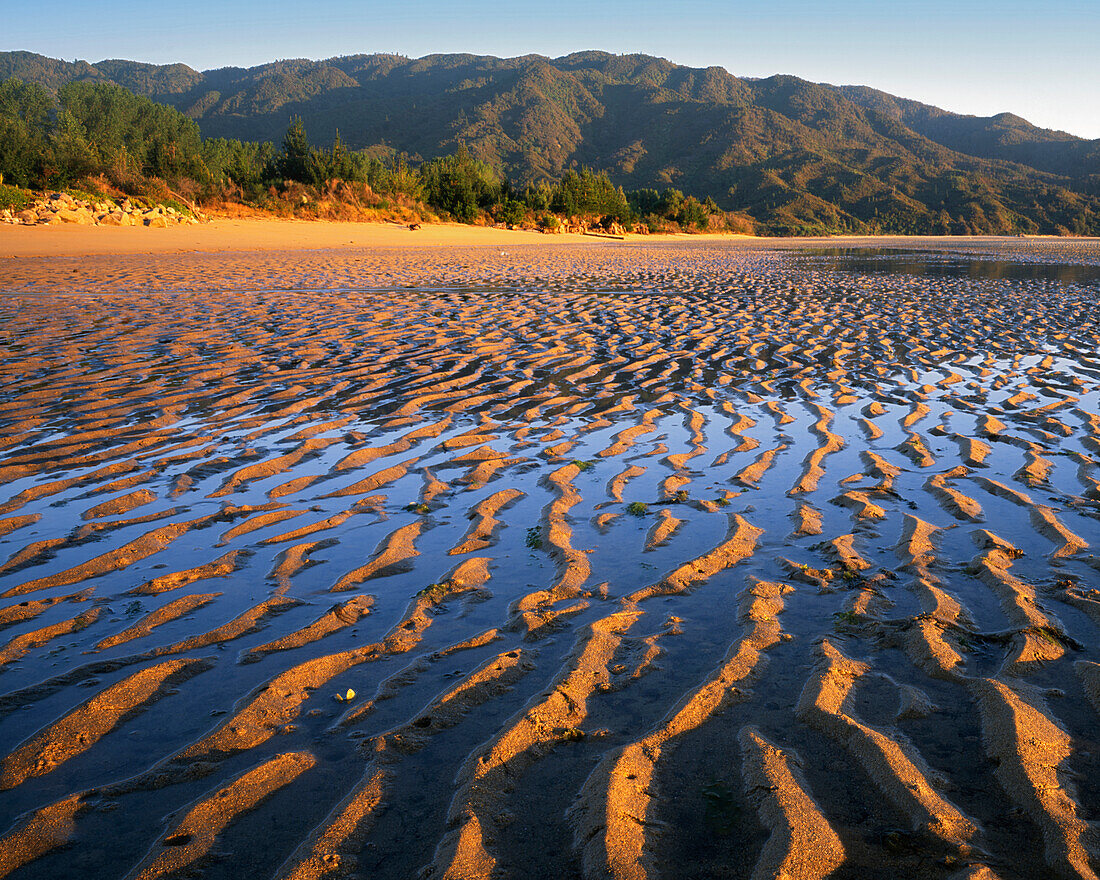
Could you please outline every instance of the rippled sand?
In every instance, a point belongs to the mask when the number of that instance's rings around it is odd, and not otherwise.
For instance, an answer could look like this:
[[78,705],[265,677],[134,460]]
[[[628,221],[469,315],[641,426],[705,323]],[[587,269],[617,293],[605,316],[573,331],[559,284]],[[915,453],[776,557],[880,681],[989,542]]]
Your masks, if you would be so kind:
[[916,242],[924,255],[810,252],[800,242],[284,252],[8,260],[0,297],[0,745],[0,875],[16,878],[773,878],[1095,878],[1100,862],[1100,603],[1100,242]]

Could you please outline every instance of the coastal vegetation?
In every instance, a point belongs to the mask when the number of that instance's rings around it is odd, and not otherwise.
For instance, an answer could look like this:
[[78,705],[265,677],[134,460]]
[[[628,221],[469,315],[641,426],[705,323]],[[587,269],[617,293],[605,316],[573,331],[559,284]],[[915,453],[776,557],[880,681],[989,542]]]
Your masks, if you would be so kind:
[[73,186],[165,198],[173,195],[205,205],[323,217],[383,217],[411,221],[440,217],[470,222],[531,226],[551,230],[583,224],[638,230],[728,229],[771,234],[886,233],[923,234],[1100,234],[1100,143],[1038,128],[1011,114],[968,118],[862,87],[832,87],[782,75],[760,80],[739,79],[718,68],[697,71],[656,58],[587,52],[557,59],[438,56],[415,60],[386,55],[275,62],[258,68],[197,72],[183,65],[155,66],[126,61],[65,62],[23,52],[0,53],[0,170],[7,184],[40,189]]

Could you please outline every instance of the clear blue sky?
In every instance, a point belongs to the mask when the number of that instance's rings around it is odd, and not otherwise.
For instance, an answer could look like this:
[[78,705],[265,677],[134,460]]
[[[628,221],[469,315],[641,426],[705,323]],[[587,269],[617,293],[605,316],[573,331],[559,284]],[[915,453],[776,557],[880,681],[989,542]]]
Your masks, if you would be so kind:
[[986,115],[1009,110],[1039,125],[1100,139],[1100,0],[923,0],[776,0],[755,2],[612,0],[488,0],[478,3],[417,0],[304,2],[235,0],[194,0],[190,2],[46,0],[30,3],[2,0],[0,50],[24,49],[67,60],[121,58],[163,63],[180,61],[199,69],[231,65],[248,66],[284,57],[326,58],[335,55],[384,51],[414,56],[450,51],[505,56],[533,53],[555,56],[586,49],[654,54],[688,66],[722,66],[737,75],[756,77],[788,72],[813,81],[867,85],[954,111]]

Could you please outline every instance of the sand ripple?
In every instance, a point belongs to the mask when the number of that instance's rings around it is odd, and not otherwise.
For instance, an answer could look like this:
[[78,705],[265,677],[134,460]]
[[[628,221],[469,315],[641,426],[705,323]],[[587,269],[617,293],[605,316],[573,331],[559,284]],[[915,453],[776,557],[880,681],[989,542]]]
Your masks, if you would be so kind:
[[1096,878],[1100,863],[1100,478],[1100,247],[1094,242],[915,242],[927,273],[892,269],[890,252],[814,253],[798,243],[617,245],[150,256],[6,261],[0,307],[0,877],[599,878]]

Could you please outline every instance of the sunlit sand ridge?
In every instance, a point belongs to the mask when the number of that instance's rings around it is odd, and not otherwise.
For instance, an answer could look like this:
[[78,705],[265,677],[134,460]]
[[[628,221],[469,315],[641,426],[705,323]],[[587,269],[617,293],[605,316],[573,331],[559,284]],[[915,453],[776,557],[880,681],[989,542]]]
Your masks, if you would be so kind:
[[1096,878],[1100,865],[1100,473],[1100,243],[925,243],[923,256],[809,253],[797,244],[576,245],[9,260],[0,305],[0,485],[0,877],[706,878]]

